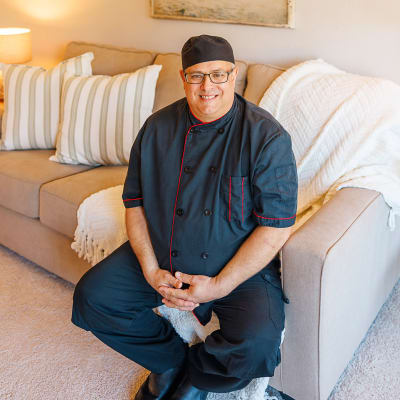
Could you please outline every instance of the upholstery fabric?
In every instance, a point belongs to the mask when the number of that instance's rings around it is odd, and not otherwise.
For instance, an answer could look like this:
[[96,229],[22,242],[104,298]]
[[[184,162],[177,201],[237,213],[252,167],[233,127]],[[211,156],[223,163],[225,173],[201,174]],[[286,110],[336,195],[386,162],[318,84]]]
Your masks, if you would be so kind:
[[40,220],[44,225],[73,239],[75,230],[77,226],[77,211],[82,201],[92,194],[109,187],[123,184],[127,171],[127,166],[100,166],[75,175],[70,176],[63,179],[54,180],[43,185],[40,191]]
[[92,63],[93,74],[98,75],[109,75],[111,76],[123,73],[129,73],[146,66],[152,64],[155,57],[155,54],[149,51],[145,51],[109,45],[103,45],[77,41],[73,41],[68,44],[63,58],[69,58],[77,56],[86,52],[93,52],[94,56],[94,59]]
[[248,66],[247,79],[247,84],[246,89],[244,92],[244,97],[248,100],[258,105],[266,90],[271,84],[285,69],[265,64],[252,64]]
[[54,150],[25,150],[21,151],[0,151],[0,205],[32,218],[39,218],[39,193],[43,184],[71,175],[90,169],[90,167],[82,165],[62,165],[54,163],[48,160],[49,155],[53,154]]
[[78,77],[66,73],[62,92],[61,105],[61,118],[56,153],[50,160],[70,164],[103,165],[127,165],[129,161],[130,150],[138,132],[145,121],[152,112],[154,101],[156,83],[161,66],[157,65],[152,65],[140,69],[134,73],[116,75],[112,77],[101,75],[86,77]]
[[[158,64],[163,66],[157,83],[155,103],[153,111],[156,111],[176,101],[185,96],[182,81],[179,72],[182,68],[181,58],[180,54],[174,53],[168,53],[164,54],[158,54],[153,64]],[[243,94],[246,83],[247,63],[240,61],[236,61],[236,64],[239,70],[236,83],[235,91],[241,95]]]
[[3,74],[5,93],[5,110],[2,121],[2,136],[0,146],[1,150],[26,149],[46,149],[55,148],[56,137],[59,121],[59,116],[61,89],[65,71],[77,75],[91,75],[91,62],[94,54],[89,52],[77,57],[66,60],[46,72],[45,68],[24,65],[0,64]]

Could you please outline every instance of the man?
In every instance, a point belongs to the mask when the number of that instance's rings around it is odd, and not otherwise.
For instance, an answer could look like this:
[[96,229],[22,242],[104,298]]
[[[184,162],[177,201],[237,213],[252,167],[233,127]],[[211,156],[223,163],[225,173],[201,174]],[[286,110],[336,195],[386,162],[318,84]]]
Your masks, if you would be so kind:
[[[134,399],[138,400],[157,399],[187,400],[204,399],[208,392],[228,392],[244,388],[253,378],[271,376],[280,361],[280,344],[284,321],[284,299],[280,279],[278,252],[289,236],[290,226],[294,223],[297,204],[297,173],[289,135],[271,115],[233,92],[237,75],[232,48],[224,38],[205,35],[189,38],[183,47],[181,75],[186,97],[153,114],[142,127],[132,147],[127,175],[122,196],[126,210],[126,226],[129,240],[84,275],[75,288],[72,322],[91,332],[112,348],[152,371]],[[151,310],[161,304],[182,310],[192,311],[201,324],[206,325],[213,310],[219,318],[220,329],[208,336],[205,342],[188,347],[176,333],[170,323]]]

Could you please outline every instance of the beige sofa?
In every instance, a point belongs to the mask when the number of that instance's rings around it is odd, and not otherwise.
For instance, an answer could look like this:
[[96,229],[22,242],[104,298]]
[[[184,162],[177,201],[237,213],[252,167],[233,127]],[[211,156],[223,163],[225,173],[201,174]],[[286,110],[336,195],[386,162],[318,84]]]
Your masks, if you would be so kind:
[[[269,383],[299,400],[327,399],[331,391],[400,275],[400,229],[390,233],[386,224],[388,209],[381,196],[376,192],[360,189],[343,189],[292,236],[283,248],[283,275],[284,289],[291,302],[286,307],[286,334],[282,349],[282,362]],[[79,257],[70,247],[77,223],[77,210],[81,202],[91,194],[105,188],[124,183],[127,166],[112,166],[90,167],[82,165],[63,165],[47,160],[54,150],[0,151],[0,243],[72,283],[76,283],[90,265]],[[93,74],[114,74],[131,71],[154,62],[163,65],[158,82],[154,110],[184,96],[178,74],[181,59],[175,54],[157,54],[150,52],[73,42],[67,46],[65,59],[89,50],[94,52]],[[239,61],[240,73],[236,90],[249,100],[257,103],[268,86],[283,70],[267,65],[248,65]]]

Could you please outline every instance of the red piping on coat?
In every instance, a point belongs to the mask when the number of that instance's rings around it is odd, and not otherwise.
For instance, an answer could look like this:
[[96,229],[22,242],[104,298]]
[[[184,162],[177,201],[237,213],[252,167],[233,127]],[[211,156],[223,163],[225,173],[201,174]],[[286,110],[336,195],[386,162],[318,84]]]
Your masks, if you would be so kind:
[[185,139],[183,151],[181,159],[181,164],[178,182],[178,184],[174,208],[172,226],[171,232],[170,245],[169,252],[170,264],[171,274],[173,273],[172,268],[172,257],[171,253],[172,249],[173,233],[174,227],[174,223],[176,212],[176,208],[178,197],[181,177],[184,158],[184,156],[186,145],[187,137],[190,131],[193,127],[204,125],[214,122],[223,117],[223,116],[220,117],[212,121],[206,122],[203,121],[196,117],[192,111],[189,105],[189,109],[192,115],[197,119],[201,121],[201,123],[190,126],[186,134]]
[[278,220],[286,220],[291,219],[297,216],[296,215],[296,214],[290,217],[284,218],[274,218],[259,216],[258,213],[257,215],[253,209],[253,212],[257,217],[265,219]]
[[195,317],[199,323],[203,326],[203,325],[200,321],[192,309],[192,312]]
[[143,199],[143,197],[139,197],[141,198],[127,199],[123,200],[125,203],[125,201],[136,200]]

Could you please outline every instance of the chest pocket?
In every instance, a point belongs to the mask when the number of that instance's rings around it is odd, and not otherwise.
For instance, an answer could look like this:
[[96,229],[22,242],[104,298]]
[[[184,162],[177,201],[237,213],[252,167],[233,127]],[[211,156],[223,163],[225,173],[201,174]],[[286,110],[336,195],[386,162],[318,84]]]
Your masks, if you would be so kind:
[[238,221],[241,223],[251,214],[252,208],[252,199],[249,179],[248,176],[230,176],[222,175],[221,186],[221,197],[220,216],[229,221]]

